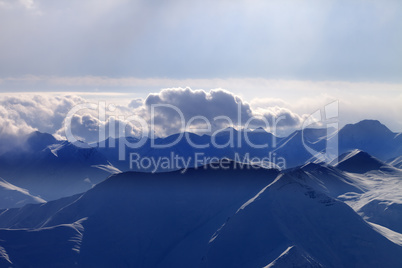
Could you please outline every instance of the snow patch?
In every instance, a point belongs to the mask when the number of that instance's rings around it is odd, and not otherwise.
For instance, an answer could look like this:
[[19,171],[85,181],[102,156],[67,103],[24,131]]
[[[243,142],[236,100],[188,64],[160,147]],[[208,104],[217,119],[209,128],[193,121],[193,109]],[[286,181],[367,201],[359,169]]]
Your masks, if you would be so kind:
[[8,263],[12,264],[12,263],[6,251],[3,247],[0,246],[0,258],[2,258],[8,262]]

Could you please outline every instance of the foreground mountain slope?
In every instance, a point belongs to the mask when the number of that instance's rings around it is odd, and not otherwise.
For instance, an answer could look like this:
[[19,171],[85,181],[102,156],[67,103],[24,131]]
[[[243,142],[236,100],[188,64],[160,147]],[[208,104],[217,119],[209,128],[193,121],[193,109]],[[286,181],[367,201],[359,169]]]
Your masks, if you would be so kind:
[[[33,267],[53,267],[65,261],[69,267],[105,267],[116,266],[161,267],[285,267],[301,265],[305,267],[400,267],[401,263],[402,246],[393,242],[399,234],[393,233],[394,238],[386,239],[391,234],[385,227],[369,224],[355,212],[360,209],[351,205],[364,201],[363,196],[370,194],[377,184],[370,183],[370,176],[384,171],[373,171],[363,174],[347,173],[330,166],[312,163],[280,173],[275,170],[268,170],[225,160],[226,166],[220,166],[216,163],[195,169],[156,174],[148,173],[130,172],[114,175],[83,194],[46,203],[42,205],[29,205],[22,208],[0,211],[0,234],[8,239],[0,242],[4,263],[9,259],[17,267],[29,263]],[[59,242],[48,252],[60,252],[57,261],[49,256],[49,262],[45,264],[35,258],[33,252],[40,252],[45,259],[52,238]],[[340,201],[344,196],[355,197],[346,201],[350,206]],[[79,222],[80,228],[71,228]],[[32,240],[31,231],[37,235]],[[32,245],[33,249],[22,245]]]
[[370,222],[375,223],[394,231],[402,233],[402,191],[402,170],[389,166],[383,166],[377,170],[371,170],[362,174],[356,173],[351,173],[347,175],[355,180],[361,182],[367,190],[361,194],[349,193],[339,196],[339,198],[347,203],[365,219]]
[[[40,205],[32,204],[28,204],[20,208],[16,208],[4,209],[0,210],[0,228],[7,229],[22,229],[26,228],[31,229],[39,229],[45,227],[46,225],[53,217],[56,214],[64,208],[75,202],[82,197],[83,194],[78,194],[73,196],[67,197],[52,201],[50,201]],[[65,223],[71,223],[70,221]]]
[[346,193],[352,193],[361,194],[365,192],[368,188],[361,180],[357,180],[353,177],[343,171],[324,163],[319,164],[311,163],[307,163],[299,168],[291,169],[292,174],[297,175],[299,179],[303,179],[309,186],[319,191],[321,191],[331,197],[336,198]]
[[298,174],[290,173],[280,176],[272,183],[241,207],[235,215],[229,219],[213,237],[210,242],[210,247],[205,259],[205,267],[262,267],[273,262],[288,248],[295,245],[303,252],[305,257],[324,267],[398,267],[402,265],[402,260],[400,256],[402,248],[388,240],[376,231],[347,205],[320,192],[310,187],[304,180],[299,178]]
[[301,250],[296,246],[290,246],[277,258],[272,262],[268,265],[263,268],[279,268],[283,267],[302,268],[319,268],[324,267],[316,261],[310,256],[308,254]]
[[[28,217],[37,221],[35,229],[70,224],[84,218],[89,218],[82,223],[84,234],[79,252],[75,255],[79,267],[99,267],[121,266],[150,267],[193,267],[199,263],[208,246],[209,239],[219,226],[245,202],[276,177],[279,171],[248,167],[240,168],[239,164],[229,162],[230,166],[226,169],[210,166],[206,168],[187,170],[183,175],[181,171],[166,173],[141,173],[131,172],[114,175],[60,209],[60,204],[53,205],[59,209],[55,212],[52,204],[59,201],[49,202],[40,208],[35,206],[36,214],[44,215],[45,221],[40,220],[22,209],[9,210],[0,215],[0,222],[8,222],[10,226],[2,225],[7,228],[23,228],[22,222],[29,224]],[[45,212],[45,207],[53,211],[52,216]],[[8,252],[8,246],[0,242],[1,246]],[[37,267],[35,259],[31,259],[33,266]],[[9,221],[10,217],[17,220]]]
[[0,249],[0,267],[72,267],[76,265],[76,259],[79,252],[84,229],[81,224],[85,219],[69,224],[31,230],[24,229],[4,230],[0,229],[1,244]]

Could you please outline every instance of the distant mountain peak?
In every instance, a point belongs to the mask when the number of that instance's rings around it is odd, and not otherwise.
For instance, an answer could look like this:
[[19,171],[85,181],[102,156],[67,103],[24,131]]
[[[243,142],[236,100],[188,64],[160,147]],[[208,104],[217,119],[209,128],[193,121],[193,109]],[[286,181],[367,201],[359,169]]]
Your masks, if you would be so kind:
[[379,169],[386,164],[378,159],[363,151],[357,149],[350,152],[344,154],[338,157],[338,162],[335,166],[340,169],[348,172],[359,173],[364,173],[372,170]]
[[254,128],[253,132],[267,132],[263,127],[259,127],[255,129]]
[[28,135],[27,142],[27,144],[30,148],[31,149],[35,151],[40,151],[44,149],[48,146],[60,142],[52,135],[47,133],[43,133],[38,131],[35,131]]
[[366,119],[354,124],[347,124],[342,130],[344,131],[349,130],[347,131],[355,130],[359,130],[367,132],[384,133],[388,134],[393,132],[390,129],[380,122],[378,120]]
[[316,170],[319,169],[323,167],[327,167],[327,164],[324,162],[308,162],[299,168],[304,171],[305,171],[309,172],[308,171]]
[[35,131],[33,132],[28,135],[28,139],[36,139],[40,138],[41,139],[45,139],[56,140],[56,138],[54,138],[54,136],[48,133],[37,131]]

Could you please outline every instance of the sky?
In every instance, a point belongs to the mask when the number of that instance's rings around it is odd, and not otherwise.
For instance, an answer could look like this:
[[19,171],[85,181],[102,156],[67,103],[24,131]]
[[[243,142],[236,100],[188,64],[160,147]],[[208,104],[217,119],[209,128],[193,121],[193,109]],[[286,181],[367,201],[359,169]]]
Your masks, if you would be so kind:
[[[297,128],[307,115],[335,100],[339,100],[339,119],[342,125],[365,119],[378,119],[395,132],[402,132],[402,1],[343,0],[315,1],[264,1],[260,0],[238,1],[189,1],[67,0],[0,0],[0,131],[3,135],[21,133],[36,129],[59,135],[67,111],[79,103],[104,100],[119,107],[118,112],[127,116],[133,113],[142,116],[151,100],[170,104],[192,103],[195,110],[213,109],[217,103],[229,111],[233,100],[250,110],[250,114],[273,115],[286,114],[289,129]],[[164,135],[178,130],[171,126],[163,126]],[[90,138],[84,132],[86,124],[80,116],[83,139]],[[45,117],[44,123],[36,117],[39,113]],[[94,118],[88,117],[89,122],[100,124]],[[213,98],[219,98],[228,102],[222,103]]]

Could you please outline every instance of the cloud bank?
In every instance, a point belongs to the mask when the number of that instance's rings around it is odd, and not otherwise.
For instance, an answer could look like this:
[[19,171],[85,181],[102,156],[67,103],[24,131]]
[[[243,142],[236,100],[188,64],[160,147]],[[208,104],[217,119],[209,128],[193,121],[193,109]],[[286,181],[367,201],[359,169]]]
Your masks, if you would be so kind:
[[[92,142],[99,140],[99,130],[104,129],[106,136],[118,137],[119,135],[136,136],[143,134],[139,120],[143,120],[149,126],[153,125],[156,136],[165,136],[184,131],[201,132],[205,133],[206,121],[211,123],[210,132],[227,127],[243,128],[244,126],[255,128],[260,126],[269,128],[276,119],[281,118],[278,124],[279,131],[289,132],[299,127],[303,120],[304,116],[293,112],[289,109],[277,106],[261,107],[254,109],[245,100],[228,91],[220,89],[207,91],[201,90],[193,90],[189,88],[172,88],[162,90],[157,93],[149,94],[145,100],[136,98],[129,101],[127,105],[91,101],[95,108],[91,109],[87,108],[79,110],[71,115],[71,131],[77,139]],[[41,95],[24,95],[4,96],[0,97],[0,132],[3,137],[23,136],[36,130],[53,134],[59,138],[65,137],[66,117],[70,110],[89,101],[79,96],[43,94]],[[104,119],[99,116],[99,105],[104,105],[105,113]],[[119,132],[120,126],[124,126],[124,132]]]

